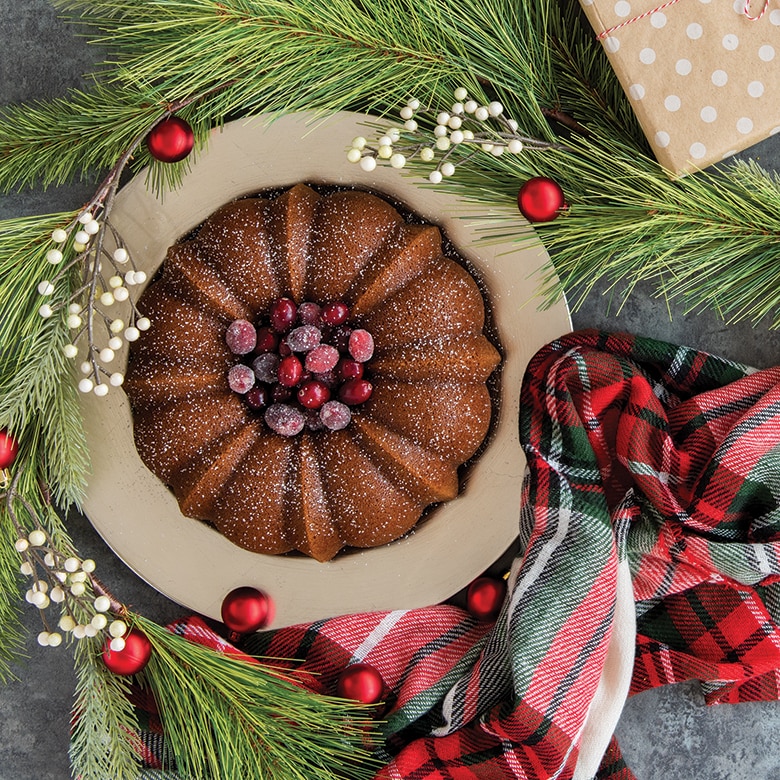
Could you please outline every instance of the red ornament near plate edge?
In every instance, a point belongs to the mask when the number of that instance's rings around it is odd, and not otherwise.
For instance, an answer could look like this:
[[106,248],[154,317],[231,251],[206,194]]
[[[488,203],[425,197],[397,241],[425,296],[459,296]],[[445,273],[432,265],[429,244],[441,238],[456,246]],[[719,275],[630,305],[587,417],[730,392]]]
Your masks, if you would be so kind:
[[0,469],[5,469],[12,465],[18,452],[18,443],[5,428],[0,431]]
[[520,212],[531,222],[546,222],[554,220],[567,206],[563,191],[559,184],[549,177],[538,176],[530,179],[523,184],[518,193],[517,199]]
[[275,613],[273,601],[267,594],[257,588],[245,586],[230,591],[223,600],[221,608],[222,621],[233,634],[238,635],[230,639],[236,639],[242,635],[255,632],[271,623]]
[[366,704],[375,704],[382,698],[385,685],[380,673],[373,667],[365,663],[355,663],[348,666],[344,669],[339,677],[337,685],[337,696]]
[[176,116],[171,116],[164,119],[154,126],[147,136],[146,143],[150,153],[156,160],[167,163],[177,162],[187,157],[194,147],[194,134],[190,125],[184,120]]
[[496,619],[501,609],[507,593],[507,584],[505,580],[491,577],[479,577],[469,585],[467,593],[467,609],[470,614],[479,620],[485,622],[490,622]]

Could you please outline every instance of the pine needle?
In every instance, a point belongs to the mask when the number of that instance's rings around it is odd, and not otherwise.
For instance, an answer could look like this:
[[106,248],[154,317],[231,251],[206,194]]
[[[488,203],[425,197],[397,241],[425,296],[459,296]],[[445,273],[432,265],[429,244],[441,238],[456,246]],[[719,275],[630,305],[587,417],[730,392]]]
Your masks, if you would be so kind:
[[166,736],[166,746],[173,755],[178,772],[189,780],[319,780],[326,778],[370,778],[380,766],[371,759],[370,748],[374,725],[368,709],[343,699],[312,694],[284,678],[284,674],[259,663],[249,663],[188,641],[139,616],[134,623],[150,639],[153,649],[151,659],[143,674],[155,697]]

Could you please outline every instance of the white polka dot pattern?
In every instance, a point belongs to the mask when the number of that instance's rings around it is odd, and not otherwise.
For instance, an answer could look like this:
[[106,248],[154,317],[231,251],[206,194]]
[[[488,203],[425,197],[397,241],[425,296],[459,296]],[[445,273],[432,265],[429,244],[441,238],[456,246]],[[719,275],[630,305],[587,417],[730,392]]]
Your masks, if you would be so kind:
[[[725,4],[710,0],[579,0],[599,37],[660,163],[674,176],[702,168],[780,131],[780,82],[775,73],[780,52],[780,7],[772,7],[757,21],[748,20],[744,12],[745,0],[734,0]],[[751,13],[756,13],[763,0],[752,0]]]

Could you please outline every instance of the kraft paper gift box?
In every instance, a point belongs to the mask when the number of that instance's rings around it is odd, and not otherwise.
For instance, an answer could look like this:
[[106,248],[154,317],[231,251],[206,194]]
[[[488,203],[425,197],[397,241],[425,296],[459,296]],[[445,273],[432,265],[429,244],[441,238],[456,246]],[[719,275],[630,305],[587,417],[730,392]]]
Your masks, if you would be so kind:
[[717,162],[780,131],[780,1],[748,0],[753,3],[746,9],[744,0],[579,0],[599,38],[660,164],[675,178]]

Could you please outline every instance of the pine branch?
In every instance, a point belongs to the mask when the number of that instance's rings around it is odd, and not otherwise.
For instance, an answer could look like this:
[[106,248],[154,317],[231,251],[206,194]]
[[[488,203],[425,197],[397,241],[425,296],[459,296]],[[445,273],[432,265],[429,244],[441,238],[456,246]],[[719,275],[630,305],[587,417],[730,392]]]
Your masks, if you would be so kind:
[[4,519],[2,509],[0,509],[0,683],[4,684],[13,678],[11,664],[19,658],[23,650],[24,629],[21,620],[21,608],[19,576],[19,557],[14,548],[16,537],[13,527]]
[[133,622],[151,641],[153,650],[150,661],[143,674],[155,697],[163,723],[167,746],[173,754],[178,772],[189,780],[208,780],[219,777],[247,780],[294,780],[332,778],[371,778],[380,766],[371,759],[368,747],[374,726],[367,709],[346,700],[313,694],[286,680],[283,674],[258,663],[249,663],[186,640],[138,616]]
[[128,679],[111,673],[101,659],[102,639],[85,639],[77,641],[74,648],[75,668],[77,677],[76,696],[73,712],[73,729],[70,748],[70,757],[74,775],[82,780],[135,780],[140,774],[138,723],[134,709],[128,698],[130,687]]

